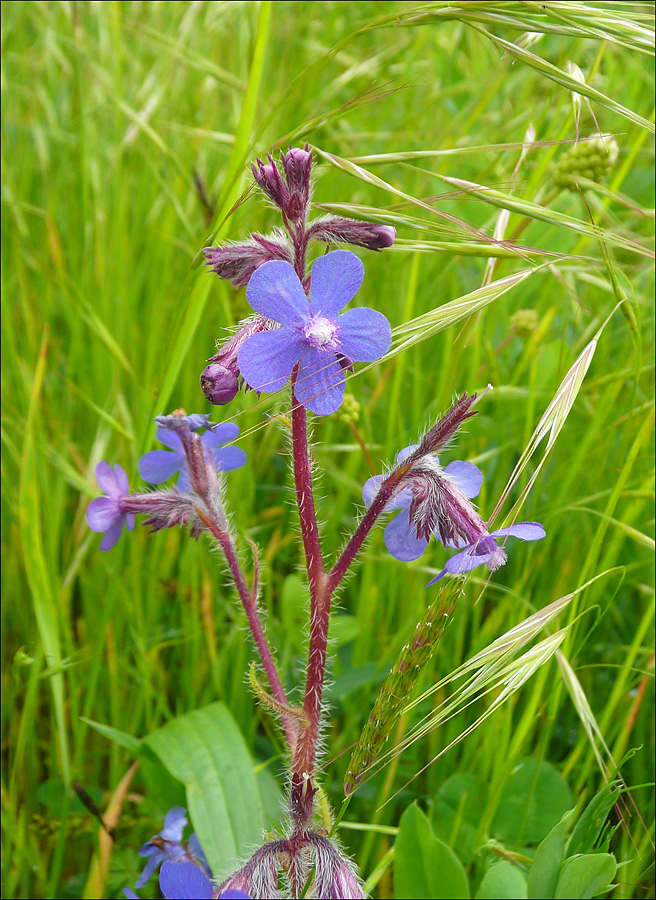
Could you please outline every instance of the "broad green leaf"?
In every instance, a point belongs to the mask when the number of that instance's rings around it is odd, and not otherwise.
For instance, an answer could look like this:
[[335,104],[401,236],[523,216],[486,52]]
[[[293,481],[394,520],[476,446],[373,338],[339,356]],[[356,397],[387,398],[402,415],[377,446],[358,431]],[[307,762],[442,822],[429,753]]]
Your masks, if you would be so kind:
[[475,896],[477,900],[524,900],[527,896],[527,889],[526,878],[518,868],[507,860],[502,860],[488,869]]
[[185,784],[190,817],[214,875],[220,881],[234,870],[240,858],[248,855],[261,840],[262,816],[259,793],[251,759],[243,738],[230,712],[222,703],[216,703],[174,719],[144,738],[144,743],[151,748],[172,775]]
[[564,860],[568,826],[573,812],[569,810],[538,846],[528,877],[528,900],[551,900],[554,896],[560,870]]
[[549,763],[535,759],[524,759],[519,765],[507,782],[503,790],[499,806],[493,821],[492,831],[499,840],[516,844],[527,843],[536,843],[542,840],[572,806],[570,791],[564,779]]
[[427,817],[416,805],[411,805],[402,815],[395,845],[394,878],[395,898],[407,900],[429,898],[436,900],[467,900],[469,893],[467,879],[463,866],[450,848],[444,843],[435,837]]
[[584,900],[609,890],[617,869],[617,864],[613,854],[588,854],[580,856],[571,857],[565,861],[558,882],[555,894],[556,900]]

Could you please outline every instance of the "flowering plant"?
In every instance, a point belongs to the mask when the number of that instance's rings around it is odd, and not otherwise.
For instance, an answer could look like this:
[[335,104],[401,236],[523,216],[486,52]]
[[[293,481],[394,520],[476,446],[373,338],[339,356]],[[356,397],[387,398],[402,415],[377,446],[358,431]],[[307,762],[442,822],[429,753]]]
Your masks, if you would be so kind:
[[[243,287],[254,313],[214,355],[200,377],[202,390],[211,404],[225,407],[241,389],[261,394],[285,391],[290,420],[292,468],[309,595],[309,642],[301,701],[289,696],[278,670],[275,650],[267,636],[261,607],[258,550],[252,542],[254,573],[249,585],[228,513],[224,474],[247,464],[245,452],[234,445],[240,430],[233,422],[215,423],[209,416],[178,411],[157,418],[157,439],[169,449],[149,451],[139,460],[139,474],[149,484],[162,484],[178,472],[177,486],[131,494],[125,472],[102,461],[95,470],[105,497],[92,501],[86,516],[91,529],[104,533],[101,550],[113,549],[125,526],[131,531],[137,513],[153,531],[184,524],[193,537],[207,534],[222,554],[246,616],[267,685],[252,674],[252,687],[284,732],[288,755],[287,823],[284,836],[272,836],[230,876],[216,884],[197,838],[182,842],[187,813],[177,806],[167,814],[164,829],[139,851],[148,861],[134,888],[140,889],[160,865],[160,886],[165,897],[364,897],[359,876],[339,845],[322,809],[319,770],[330,618],[334,597],[378,521],[388,512],[399,511],[384,529],[388,551],[400,561],[416,560],[432,541],[457,550],[430,585],[449,575],[458,576],[484,563],[492,572],[507,561],[503,544],[510,535],[529,542],[546,536],[541,524],[529,522],[494,530],[471,503],[480,491],[483,475],[473,463],[455,460],[442,468],[439,458],[464,423],[475,415],[476,395],[465,394],[414,444],[400,451],[388,473],[371,476],[362,489],[366,509],[335,561],[327,561],[316,512],[313,467],[308,434],[308,412],[322,417],[338,411],[344,399],[346,380],[356,363],[380,361],[391,348],[392,328],[381,312],[364,306],[343,311],[364,284],[364,264],[351,250],[333,249],[309,264],[308,251],[311,243],[342,244],[378,251],[394,244],[394,228],[333,216],[309,221],[312,157],[308,146],[282,154],[280,166],[271,157],[253,166],[254,180],[282,215],[283,226],[268,236],[255,234],[246,242],[204,250],[208,265],[217,275]],[[355,762],[349,770],[348,795],[372,761]]]

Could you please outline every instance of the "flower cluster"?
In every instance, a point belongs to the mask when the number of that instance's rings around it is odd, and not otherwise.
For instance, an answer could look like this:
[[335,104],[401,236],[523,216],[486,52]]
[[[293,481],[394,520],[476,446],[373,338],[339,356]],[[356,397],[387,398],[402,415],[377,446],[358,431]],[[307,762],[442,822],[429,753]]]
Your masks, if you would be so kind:
[[[208,504],[224,523],[225,518],[217,473],[235,470],[246,463],[246,454],[241,448],[223,446],[239,437],[239,427],[232,423],[217,424],[209,422],[209,416],[198,414],[187,416],[180,411],[169,416],[158,416],[157,438],[170,450],[148,452],[139,459],[138,469],[141,477],[150,484],[161,484],[179,471],[177,489],[144,493],[130,493],[127,475],[118,463],[113,468],[104,460],[96,466],[96,478],[106,497],[94,499],[87,508],[87,523],[94,532],[105,533],[99,545],[102,551],[110,551],[120,538],[124,525],[131,531],[135,526],[135,514],[147,515],[144,523],[153,531],[190,524],[192,536],[197,537],[203,530],[202,515],[198,514],[200,506]],[[202,428],[207,429],[201,437],[196,433]]]
[[232,401],[241,384],[260,393],[279,391],[299,367],[294,379],[294,400],[318,415],[332,414],[340,407],[344,395],[345,371],[351,371],[355,362],[370,362],[380,359],[391,347],[391,327],[382,313],[363,307],[340,314],[362,285],[364,268],[359,258],[349,251],[333,251],[315,262],[310,275],[306,270],[306,251],[311,240],[330,244],[345,243],[376,251],[393,245],[396,233],[392,227],[331,216],[308,223],[311,188],[312,154],[307,146],[282,153],[280,168],[270,155],[266,164],[259,160],[251,167],[258,186],[282,212],[285,231],[278,229],[268,238],[254,233],[248,242],[204,249],[208,266],[221,277],[230,279],[236,287],[247,285],[247,299],[257,315],[244,323],[211,359],[201,375],[201,386],[208,401],[217,406]]

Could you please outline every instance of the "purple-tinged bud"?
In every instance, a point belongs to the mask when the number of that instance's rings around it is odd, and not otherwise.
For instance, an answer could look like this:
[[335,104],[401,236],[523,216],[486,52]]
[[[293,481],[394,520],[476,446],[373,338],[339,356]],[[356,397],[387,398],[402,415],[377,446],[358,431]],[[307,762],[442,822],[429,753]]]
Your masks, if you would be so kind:
[[329,839],[313,832],[308,837],[314,849],[315,863],[315,876],[313,888],[313,896],[338,900],[360,900],[366,896],[362,889],[350,863],[337,847]]
[[226,893],[229,897],[229,892],[240,892],[249,897],[265,900],[272,900],[281,896],[278,890],[278,858],[281,851],[286,851],[288,841],[273,841],[261,847],[238,872],[226,879],[215,892],[215,897],[221,897]]
[[187,494],[174,489],[167,491],[156,491],[140,494],[132,493],[120,501],[121,510],[126,514],[142,514],[149,517],[142,523],[151,529],[151,533],[167,528],[191,524],[193,536],[197,536],[201,529],[196,516],[194,498]]
[[252,335],[262,331],[269,330],[267,320],[259,316],[245,322],[240,328],[208,361],[209,365],[202,372],[200,378],[201,387],[208,401],[214,405],[225,405],[233,400],[238,390],[240,374],[237,361],[237,354],[244,341]]
[[391,247],[396,237],[396,228],[389,226],[363,221],[354,220],[337,216],[327,216],[313,222],[310,226],[308,232],[310,238],[328,243],[345,243],[376,251]]
[[205,368],[201,374],[200,379],[201,387],[206,398],[212,405],[225,405],[233,400],[239,389],[239,382],[238,375],[233,371],[217,363],[212,363]]
[[454,436],[465,421],[478,413],[470,410],[477,398],[476,393],[469,397],[466,392],[455,404],[426,434],[422,440],[416,452],[413,456],[418,457],[430,453],[435,453],[443,449]]
[[234,286],[238,288],[247,285],[254,271],[266,262],[274,260],[281,260],[293,263],[293,251],[286,239],[280,233],[275,233],[266,237],[258,234],[252,234],[249,241],[217,247],[204,248],[203,252],[207,260],[206,264],[220,277],[231,281]]
[[289,219],[295,222],[306,218],[310,198],[311,186],[311,173],[313,161],[312,154],[307,143],[304,148],[290,148],[287,153],[281,153],[281,160],[286,179],[289,192],[288,206],[284,210]]
[[271,156],[268,154],[268,163],[263,163],[258,157],[257,164],[251,164],[253,175],[257,183],[264,193],[284,212],[286,212],[290,201],[290,191],[277,165]]

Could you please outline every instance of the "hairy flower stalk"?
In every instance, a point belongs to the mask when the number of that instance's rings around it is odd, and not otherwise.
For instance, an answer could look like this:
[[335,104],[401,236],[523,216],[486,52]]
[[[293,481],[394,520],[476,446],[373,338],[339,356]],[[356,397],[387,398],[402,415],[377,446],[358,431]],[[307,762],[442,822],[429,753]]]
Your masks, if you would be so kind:
[[[474,413],[475,396],[465,395],[414,444],[400,451],[389,473],[370,477],[363,489],[366,510],[332,566],[327,568],[318,524],[308,432],[308,411],[319,416],[336,414],[344,402],[346,382],[356,363],[381,360],[391,347],[391,325],[377,309],[351,305],[365,278],[363,261],[348,249],[330,250],[308,267],[309,242],[350,245],[377,252],[392,245],[397,235],[392,227],[332,216],[310,221],[312,154],[307,144],[252,165],[257,185],[280,212],[283,226],[266,236],[253,233],[245,242],[204,249],[208,267],[217,275],[245,289],[253,313],[215,353],[201,375],[202,390],[213,406],[232,402],[241,386],[260,393],[290,390],[292,468],[310,600],[308,653],[302,704],[290,704],[260,617],[258,550],[252,542],[254,575],[248,585],[224,504],[222,475],[245,464],[245,453],[233,444],[240,430],[234,423],[213,424],[206,415],[186,415],[183,410],[157,418],[157,437],[166,449],[151,450],[139,460],[139,473],[150,485],[161,485],[176,475],[177,486],[139,494],[130,493],[126,472],[103,461],[96,471],[104,496],[92,501],[86,514],[91,529],[104,533],[100,549],[111,550],[125,527],[132,531],[136,514],[144,514],[152,531],[184,524],[194,537],[208,532],[221,550],[244,610],[268,686],[261,685],[253,663],[249,678],[255,695],[280,719],[289,751],[288,820],[284,837],[266,843],[216,889],[201,851],[181,841],[186,813],[180,807],[170,811],[163,830],[141,849],[149,861],[138,887],[161,865],[160,888],[165,897],[360,898],[365,896],[352,864],[319,822],[318,749],[323,714],[331,602],[380,516],[393,513],[383,532],[387,548],[398,560],[411,561],[421,557],[432,538],[457,551],[433,581],[486,564],[492,571],[505,562],[504,539],[536,540],[545,535],[539,523],[521,523],[491,532],[472,503],[481,488],[482,473],[470,462],[456,460],[442,467],[438,455]],[[343,789],[350,794],[372,768],[425,663],[430,659],[449,619],[462,582],[444,583],[391,671],[353,755]]]

